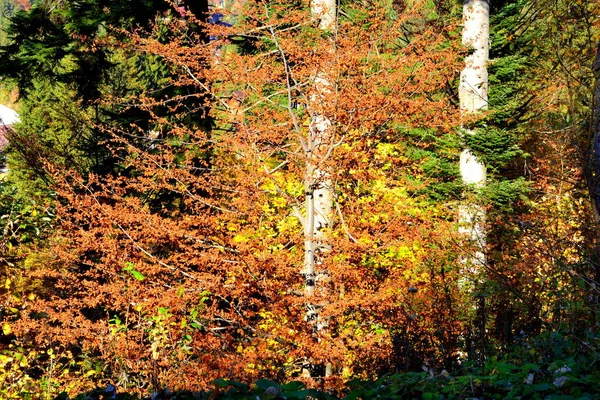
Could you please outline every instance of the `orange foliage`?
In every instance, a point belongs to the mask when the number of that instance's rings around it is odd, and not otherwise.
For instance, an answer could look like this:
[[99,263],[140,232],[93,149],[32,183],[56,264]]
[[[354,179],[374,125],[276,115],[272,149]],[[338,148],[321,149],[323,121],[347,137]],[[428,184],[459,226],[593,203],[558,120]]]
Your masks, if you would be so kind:
[[16,2],[22,9],[27,10],[31,7],[30,1],[28,0],[16,0]]
[[[332,388],[351,376],[371,377],[384,370],[419,367],[423,361],[437,367],[453,358],[461,328],[457,286],[458,258],[465,251],[454,236],[452,204],[436,205],[419,191],[436,180],[422,175],[420,161],[405,156],[408,146],[428,146],[407,135],[412,128],[428,129],[436,136],[448,134],[458,123],[459,114],[442,89],[460,68],[451,27],[440,27],[428,19],[430,9],[416,6],[398,15],[377,6],[352,5],[351,16],[342,17],[336,34],[316,30],[306,7],[277,1],[246,4],[243,18],[233,28],[196,23],[217,39],[209,43],[180,21],[171,21],[171,39],[167,42],[137,35],[129,51],[157,55],[175,71],[170,83],[186,90],[185,96],[163,99],[141,96],[133,106],[154,116],[152,135],[140,127],[101,126],[113,137],[107,144],[119,162],[111,174],[82,176],[73,170],[52,170],[59,203],[57,211],[61,224],[53,239],[53,259],[29,274],[45,282],[38,298],[26,303],[35,313],[23,315],[12,331],[20,338],[32,338],[45,345],[82,350],[103,361],[103,375],[130,387],[147,385],[185,389],[205,388],[217,376],[248,381],[261,377],[285,379],[298,374],[303,364],[334,363],[335,375],[326,382]],[[320,267],[328,270],[331,280],[320,296],[330,328],[317,340],[305,320],[301,275],[304,237],[292,209],[301,209],[304,196],[302,185],[307,156],[301,145],[307,132],[314,76],[324,69],[336,84],[330,99],[311,111],[328,117],[333,124],[332,153],[320,166],[332,172],[336,196],[335,226],[328,232],[333,248]],[[238,50],[227,40],[244,39],[251,50]],[[320,51],[333,44],[335,52]]]

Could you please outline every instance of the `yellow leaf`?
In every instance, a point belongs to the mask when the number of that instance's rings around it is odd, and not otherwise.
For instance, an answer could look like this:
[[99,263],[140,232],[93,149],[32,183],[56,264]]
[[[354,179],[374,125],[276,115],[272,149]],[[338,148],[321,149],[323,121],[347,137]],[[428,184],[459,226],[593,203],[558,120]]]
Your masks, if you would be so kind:
[[276,197],[273,201],[273,204],[277,207],[281,208],[286,206],[286,201],[284,198],[280,197]]
[[11,284],[11,280],[8,278],[7,278],[4,286],[6,290],[7,289],[10,289]]
[[27,367],[28,365],[28,361],[25,355],[24,355],[20,353],[15,353],[14,355],[16,360],[19,361],[19,366],[22,367]]
[[247,242],[250,240],[244,235],[239,235],[239,234],[234,236],[233,241],[236,243],[240,243]]
[[4,334],[5,335],[9,335],[12,331],[10,326],[9,323],[5,323],[3,326],[2,330]]

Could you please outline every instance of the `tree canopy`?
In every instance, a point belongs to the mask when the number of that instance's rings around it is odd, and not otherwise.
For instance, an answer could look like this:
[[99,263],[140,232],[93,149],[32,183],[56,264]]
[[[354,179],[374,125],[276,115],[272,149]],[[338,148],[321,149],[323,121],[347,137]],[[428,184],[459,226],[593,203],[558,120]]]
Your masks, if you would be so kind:
[[[600,6],[591,0],[426,1],[274,1],[50,0],[32,4],[6,2],[10,24],[0,21],[6,36],[0,38],[0,77],[5,88],[16,88],[21,122],[7,131],[9,171],[0,181],[0,216],[4,228],[0,243],[1,284],[0,395],[11,398],[111,396],[117,392],[138,395],[255,398],[396,398],[497,398],[567,396],[594,398],[598,378],[591,367],[598,358],[598,263],[596,129],[597,76],[593,68],[597,53]],[[482,50],[460,40],[475,2],[489,10],[489,57],[486,61],[485,106],[467,113],[459,89],[472,82],[461,72]],[[465,150],[485,168],[485,182],[466,181],[459,168]],[[485,231],[485,241],[464,234],[466,223]]]

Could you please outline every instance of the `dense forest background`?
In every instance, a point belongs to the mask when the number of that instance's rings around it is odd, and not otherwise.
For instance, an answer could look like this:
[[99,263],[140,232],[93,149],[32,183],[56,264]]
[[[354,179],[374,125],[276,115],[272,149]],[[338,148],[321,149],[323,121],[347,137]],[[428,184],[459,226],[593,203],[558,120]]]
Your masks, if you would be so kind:
[[[0,0],[0,100],[19,111],[21,122],[6,130],[9,172],[0,179],[0,398],[112,398],[117,395],[193,398],[334,398],[598,398],[600,275],[600,85],[600,3],[593,0],[501,0],[489,2],[489,96],[483,109],[466,114],[459,98],[462,68],[476,50],[462,44],[464,3],[457,0],[338,0],[330,14],[326,1],[58,0]],[[486,180],[473,185],[461,178],[461,153],[466,149],[486,168]],[[486,231],[483,242],[464,234],[477,223]],[[484,219],[464,221],[465,206]]]

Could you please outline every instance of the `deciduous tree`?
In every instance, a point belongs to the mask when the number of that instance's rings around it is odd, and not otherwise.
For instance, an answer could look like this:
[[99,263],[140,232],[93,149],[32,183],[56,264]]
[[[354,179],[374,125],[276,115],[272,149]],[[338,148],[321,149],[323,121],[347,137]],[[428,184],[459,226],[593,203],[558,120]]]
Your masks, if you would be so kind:
[[[212,24],[198,16],[158,19],[153,35],[134,34],[121,51],[157,61],[155,65],[170,72],[134,94],[99,96],[99,104],[125,115],[146,115],[149,119],[131,119],[127,125],[101,121],[95,127],[102,130],[115,165],[109,173],[64,168],[50,158],[44,160],[59,198],[57,209],[61,224],[53,239],[53,257],[27,274],[46,283],[37,300],[27,300],[18,306],[37,310],[9,322],[18,340],[37,340],[40,346],[81,351],[100,361],[105,375],[131,387],[148,385],[188,388],[208,386],[214,378],[290,377],[299,374],[305,359],[316,365],[330,362],[338,367],[326,384],[336,388],[343,379],[381,373],[392,368],[415,368],[427,361],[431,367],[453,362],[462,311],[456,289],[461,254],[449,210],[456,199],[451,185],[457,177],[458,148],[440,145],[453,140],[461,114],[444,90],[458,68],[454,26],[440,24],[441,12],[428,2],[416,2],[404,9],[388,2],[342,3],[335,29],[323,29],[327,14],[306,3],[247,2],[235,25]],[[328,272],[331,282],[319,298],[319,317],[330,322],[316,342],[312,326],[304,321],[306,299],[298,272],[305,266],[305,236],[312,250],[326,240],[327,256],[321,256],[317,268]],[[320,192],[329,198],[323,206],[316,205]]]

